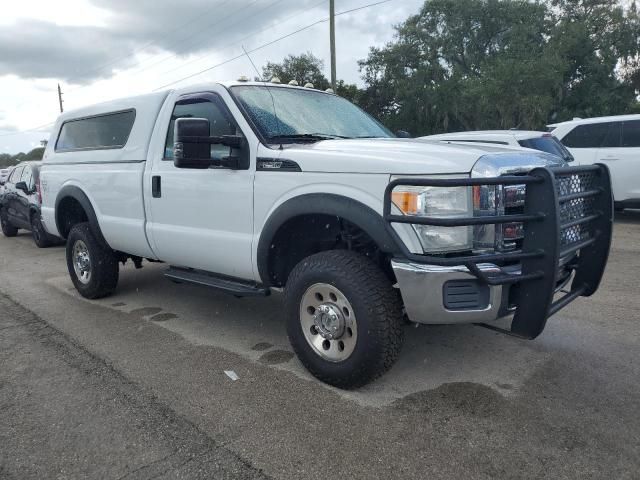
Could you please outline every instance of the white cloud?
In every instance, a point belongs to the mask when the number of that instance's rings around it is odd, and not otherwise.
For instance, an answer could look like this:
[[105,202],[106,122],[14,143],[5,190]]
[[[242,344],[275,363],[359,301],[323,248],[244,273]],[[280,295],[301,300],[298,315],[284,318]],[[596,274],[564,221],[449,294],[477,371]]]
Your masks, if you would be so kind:
[[[250,50],[328,16],[328,0],[198,0],[68,0],[61,2],[46,0],[23,0],[3,5],[0,34],[0,103],[4,116],[0,123],[23,130],[53,121],[58,113],[57,82],[62,84],[66,110],[112,98],[147,92],[242,54],[242,46]],[[418,10],[424,0],[393,0],[387,3],[337,18],[337,43],[338,77],[350,82],[361,82],[356,61],[366,57],[371,46],[379,46],[390,40],[394,34],[393,26]],[[253,53],[251,57],[259,68],[268,61],[279,61],[287,55],[310,51],[324,60],[327,77],[329,73],[328,23],[325,22]],[[240,75],[253,76],[255,72],[246,58],[241,58],[179,84],[234,78]],[[0,130],[0,142],[12,152],[24,150],[42,138],[42,132],[6,136]],[[374,0],[338,0],[335,9],[339,12],[364,5]]]

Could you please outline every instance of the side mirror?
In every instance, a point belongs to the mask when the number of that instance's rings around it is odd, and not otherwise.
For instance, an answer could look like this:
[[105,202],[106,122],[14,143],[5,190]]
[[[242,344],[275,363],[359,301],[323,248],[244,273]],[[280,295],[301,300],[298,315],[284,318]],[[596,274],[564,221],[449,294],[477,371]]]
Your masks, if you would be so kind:
[[178,168],[186,168],[205,169],[211,166],[217,166],[234,169],[238,169],[240,163],[237,158],[230,155],[220,160],[211,159],[211,144],[225,145],[231,149],[241,149],[246,141],[242,136],[234,135],[210,136],[210,123],[208,119],[200,118],[179,118],[175,120],[174,135],[174,165]]
[[396,136],[399,138],[412,138],[412,135],[408,132],[403,130],[399,130],[396,132]]
[[208,119],[200,118],[179,118],[175,120],[174,133],[174,165],[178,168],[194,168],[205,169],[211,167],[211,161],[210,144],[194,140],[208,137],[210,132],[210,123]]
[[29,193],[27,184],[26,183],[26,182],[21,181],[17,183],[16,182],[15,188],[22,191],[26,194],[28,194]]

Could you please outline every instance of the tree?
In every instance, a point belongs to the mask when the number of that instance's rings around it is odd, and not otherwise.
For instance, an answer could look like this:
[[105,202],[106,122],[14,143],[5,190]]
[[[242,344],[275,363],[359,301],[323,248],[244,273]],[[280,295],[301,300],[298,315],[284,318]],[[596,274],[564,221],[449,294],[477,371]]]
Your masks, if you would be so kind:
[[[325,90],[331,86],[329,81],[323,73],[324,66],[324,62],[310,52],[299,56],[291,55],[287,56],[281,63],[275,63],[269,62],[263,68],[263,79],[268,81],[275,77],[279,78],[282,83],[288,83],[292,80],[296,80],[299,85],[303,86],[309,82],[313,84],[315,89]],[[356,85],[346,83],[342,80],[337,81],[337,94],[351,101],[357,101],[359,91]]]
[[553,6],[560,12],[554,17],[555,23],[548,46],[560,58],[563,71],[563,84],[556,97],[557,117],[563,119],[579,116],[585,117],[626,113],[633,109],[640,90],[640,20],[634,1],[626,12],[617,0],[553,0]]
[[44,147],[38,147],[33,149],[27,153],[21,152],[15,155],[5,154],[7,153],[0,154],[0,168],[4,168],[16,165],[23,161],[30,161],[41,160],[43,156],[44,151]]
[[269,62],[263,68],[263,79],[268,81],[275,77],[279,78],[282,83],[288,83],[294,79],[301,87],[309,82],[313,84],[315,88],[324,90],[330,87],[330,83],[322,72],[325,63],[320,59],[316,57],[310,52],[299,56],[289,55],[280,63],[275,63]]
[[396,38],[384,47],[371,49],[368,59],[359,62],[366,86],[359,100],[368,111],[382,118],[388,126],[409,130],[415,134],[488,128],[543,128],[550,120],[563,119],[578,113],[593,115],[628,112],[636,106],[633,81],[638,78],[637,59],[639,50],[637,13],[632,9],[625,10],[612,0],[553,0],[553,4],[522,0],[428,0],[418,13],[397,27]]

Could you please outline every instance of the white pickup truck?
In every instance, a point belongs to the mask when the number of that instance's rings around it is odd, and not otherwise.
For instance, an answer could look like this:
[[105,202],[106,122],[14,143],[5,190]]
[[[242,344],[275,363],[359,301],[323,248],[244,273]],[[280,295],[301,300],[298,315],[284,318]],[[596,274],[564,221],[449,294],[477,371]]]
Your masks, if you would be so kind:
[[93,299],[111,294],[116,289],[120,263],[131,259],[139,267],[143,259],[166,262],[168,278],[218,288],[240,297],[283,291],[289,340],[303,364],[319,379],[342,388],[360,387],[389,369],[401,351],[404,320],[426,324],[475,323],[525,338],[536,338],[544,328],[547,318],[576,298],[595,293],[605,267],[610,244],[613,212],[609,174],[605,166],[569,167],[556,156],[501,147],[452,145],[397,137],[350,102],[331,93],[292,86],[238,81],[202,85],[108,102],[60,115],[44,156],[41,180],[43,222],[50,233],[67,239],[67,264],[72,281],[82,296]]

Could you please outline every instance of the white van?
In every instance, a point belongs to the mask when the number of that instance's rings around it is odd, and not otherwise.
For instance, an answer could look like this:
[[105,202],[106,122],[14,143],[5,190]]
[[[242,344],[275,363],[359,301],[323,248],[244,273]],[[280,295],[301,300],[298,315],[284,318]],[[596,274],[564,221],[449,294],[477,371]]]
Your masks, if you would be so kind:
[[611,177],[616,209],[621,210],[625,208],[640,208],[640,114],[581,119],[577,118],[570,121],[549,125],[553,133],[570,151],[576,160],[576,164],[585,165],[597,163],[604,163],[610,168]]

